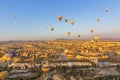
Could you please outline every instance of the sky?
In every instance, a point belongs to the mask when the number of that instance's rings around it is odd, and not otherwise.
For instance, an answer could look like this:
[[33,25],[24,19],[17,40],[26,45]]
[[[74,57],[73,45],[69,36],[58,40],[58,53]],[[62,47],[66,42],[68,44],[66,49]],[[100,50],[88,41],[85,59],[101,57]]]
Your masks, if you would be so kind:
[[[90,39],[93,37],[92,36],[96,35],[100,36],[101,40],[103,38],[120,38],[119,33],[120,35],[120,0],[0,0],[0,41],[7,40],[40,40],[59,39]],[[73,19],[75,21],[74,25],[71,25],[69,21]],[[58,16],[62,16],[63,18],[60,22],[58,19]],[[67,32],[71,32],[71,36],[67,36]],[[106,7],[107,8],[109,8],[109,12],[105,12]],[[54,31],[50,31],[51,26],[52,27],[54,27]],[[92,29],[94,30],[94,33],[90,33],[91,28]],[[97,22],[97,18],[100,18],[100,22]],[[68,19],[68,21],[67,23],[63,20]],[[16,15],[16,17],[14,20],[13,15]],[[78,38],[78,35],[80,35],[80,38]]]

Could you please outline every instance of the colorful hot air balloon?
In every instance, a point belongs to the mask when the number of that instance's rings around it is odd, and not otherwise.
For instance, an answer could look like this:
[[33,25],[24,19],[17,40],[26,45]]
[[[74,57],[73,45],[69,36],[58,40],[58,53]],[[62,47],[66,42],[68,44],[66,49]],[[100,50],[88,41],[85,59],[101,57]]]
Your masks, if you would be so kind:
[[78,38],[80,38],[80,35],[78,35]]
[[51,31],[54,31],[54,28],[52,26]]
[[43,69],[41,70],[45,73],[50,72],[48,71],[52,68],[47,64],[44,64],[41,69]]
[[62,16],[58,16],[58,20],[61,21],[63,17]]
[[107,8],[106,7],[105,12],[109,12],[109,8]]
[[72,19],[70,22],[72,25],[76,22]]
[[97,22],[100,22],[100,18],[99,19],[98,17]]
[[0,80],[6,80],[9,74],[9,72],[7,71],[3,71],[1,72],[0,73]]
[[95,31],[93,29],[89,31],[92,33]]
[[70,36],[71,34],[71,32],[67,32],[67,35]]
[[68,19],[65,19],[65,22],[68,22]]

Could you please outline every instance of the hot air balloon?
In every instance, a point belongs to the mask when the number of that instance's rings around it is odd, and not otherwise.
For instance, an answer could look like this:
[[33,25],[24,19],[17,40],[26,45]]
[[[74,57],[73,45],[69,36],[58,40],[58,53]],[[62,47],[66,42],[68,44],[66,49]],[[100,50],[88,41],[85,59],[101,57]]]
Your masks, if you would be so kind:
[[58,16],[58,20],[61,21],[62,20],[62,16]]
[[16,15],[14,13],[13,18],[14,19],[16,19]]
[[68,19],[65,19],[65,22],[68,22]]
[[100,22],[100,18],[99,19],[98,17],[97,22]]
[[51,31],[54,31],[54,28],[52,26]]
[[93,29],[89,31],[92,33],[95,31]]
[[73,55],[72,54],[68,54],[67,56],[69,60],[72,60],[73,59]]
[[74,65],[73,62],[69,62],[66,64],[70,67],[72,67]]
[[106,7],[105,12],[109,12],[109,8],[107,8]]
[[9,74],[9,72],[7,71],[3,71],[1,72],[0,73],[0,80],[6,80]]
[[99,36],[95,36],[94,35],[93,40],[99,40],[101,38]]
[[67,56],[68,55],[71,54],[69,55],[73,54],[73,51],[71,51],[67,49],[65,49],[64,52]]
[[75,58],[79,60],[82,59],[84,59],[84,56],[76,55]]
[[71,32],[67,32],[67,35],[70,36],[71,34]]
[[48,71],[52,68],[47,64],[44,64],[41,69],[43,69],[41,70],[45,73],[50,72]]
[[76,22],[72,19],[70,22],[72,25]]
[[64,51],[65,54],[69,53],[69,51],[70,50],[66,49]]
[[11,58],[16,56],[16,54],[15,50],[13,50],[9,51],[6,55],[9,57],[11,57]]
[[78,38],[80,38],[80,35],[78,35]]

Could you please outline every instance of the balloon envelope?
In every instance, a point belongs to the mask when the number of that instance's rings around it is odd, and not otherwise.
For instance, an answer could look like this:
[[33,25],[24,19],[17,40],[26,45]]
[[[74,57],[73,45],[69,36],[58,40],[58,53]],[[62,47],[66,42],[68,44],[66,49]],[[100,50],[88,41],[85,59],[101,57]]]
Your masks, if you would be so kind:
[[58,16],[58,20],[61,21],[62,20],[62,16]]
[[106,7],[105,12],[109,12],[109,8],[107,8]]
[[99,40],[101,38],[99,36],[95,36],[94,35],[93,40]]
[[67,49],[65,49],[64,52],[66,54],[70,51]]
[[98,17],[97,22],[100,22],[100,18],[99,19]]
[[67,55],[68,59],[71,60],[73,59],[73,55]]
[[16,15],[14,13],[13,18],[14,19],[16,19]]
[[7,56],[10,57],[15,57],[16,56],[16,52],[12,51],[11,51],[7,53]]
[[93,29],[89,31],[92,33],[95,31]]
[[68,19],[65,19],[65,22],[68,22]]
[[71,32],[67,32],[67,35],[70,36],[71,34]]
[[76,21],[72,20],[69,22],[73,25],[75,22]]
[[42,71],[46,73],[47,72],[50,70],[50,66],[48,64],[44,64],[46,65],[43,65],[41,69],[42,69]]
[[54,31],[54,28],[51,28],[51,31]]

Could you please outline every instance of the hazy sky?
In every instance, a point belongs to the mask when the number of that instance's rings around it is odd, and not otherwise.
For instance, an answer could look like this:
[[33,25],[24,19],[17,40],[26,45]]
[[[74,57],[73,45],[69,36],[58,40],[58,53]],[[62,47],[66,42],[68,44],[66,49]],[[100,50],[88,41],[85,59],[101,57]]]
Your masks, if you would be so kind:
[[[39,40],[43,39],[62,38],[74,38],[78,39],[77,35],[79,34],[81,35],[81,39],[87,38],[91,38],[94,35],[98,35],[102,38],[120,38],[119,33],[120,35],[120,0],[0,0],[0,40]],[[57,16],[61,15],[63,16],[63,20],[62,21],[58,21]],[[73,19],[75,20],[75,24],[73,25],[70,24],[70,20]],[[109,8],[109,12],[107,13],[105,12],[105,8]],[[67,32],[71,32],[71,36],[69,37],[67,36]],[[56,28],[55,29],[53,32],[49,29],[52,27]],[[91,29],[94,29],[95,32],[92,34],[90,32]],[[98,18],[102,19],[101,20],[98,24],[97,19]],[[68,21],[66,24],[64,21],[67,17]],[[13,15],[15,14],[16,15],[16,19],[13,19]],[[46,27],[46,26],[48,26],[47,30]]]

